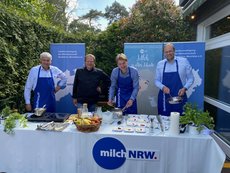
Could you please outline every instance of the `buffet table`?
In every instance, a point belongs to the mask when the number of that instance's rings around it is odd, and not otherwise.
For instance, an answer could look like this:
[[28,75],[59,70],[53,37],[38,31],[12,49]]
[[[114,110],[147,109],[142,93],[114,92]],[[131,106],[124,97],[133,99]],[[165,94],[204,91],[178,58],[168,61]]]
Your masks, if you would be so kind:
[[[197,135],[181,134],[178,136],[170,136],[163,134],[156,130],[152,133],[135,133],[115,132],[112,130],[116,124],[102,125],[98,132],[88,133],[78,132],[73,124],[68,126],[63,132],[42,131],[36,130],[37,123],[29,123],[28,127],[24,129],[16,127],[14,135],[9,135],[3,132],[3,127],[0,127],[0,172],[15,173],[88,173],[92,172],[99,173],[106,173],[110,171],[117,173],[174,173],[220,173],[226,156],[210,135]],[[154,159],[144,155],[137,155],[129,158],[126,156],[123,163],[118,168],[109,170],[98,165],[94,156],[94,147],[98,144],[100,139],[109,138],[121,142],[127,151],[137,152],[141,150],[141,154],[154,151]],[[116,157],[120,157],[121,155],[116,154],[114,149],[109,156],[113,159],[121,159]],[[109,163],[111,167],[113,163]],[[103,144],[98,146],[103,147]]]

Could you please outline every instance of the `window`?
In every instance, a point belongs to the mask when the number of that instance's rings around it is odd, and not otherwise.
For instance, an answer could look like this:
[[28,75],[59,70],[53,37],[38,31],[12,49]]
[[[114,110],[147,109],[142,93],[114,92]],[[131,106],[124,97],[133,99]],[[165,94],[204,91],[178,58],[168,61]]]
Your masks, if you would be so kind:
[[230,113],[227,112],[212,105],[206,102],[205,102],[204,106],[204,110],[208,110],[210,113],[210,115],[214,117],[215,125],[215,130],[227,138],[230,143],[230,122],[229,124],[230,120]]
[[230,103],[230,64],[230,8],[230,4],[217,11],[217,12],[198,24],[197,29],[197,41],[206,41],[206,49],[205,72],[205,87],[204,108],[209,111],[214,118],[215,122],[215,130],[219,133],[215,133],[222,139],[215,138],[227,155],[230,157]]
[[205,70],[205,95],[219,100],[225,103],[230,104],[230,46],[226,46],[224,47],[210,50],[206,51]]
[[230,32],[230,15],[229,15],[225,17],[216,22],[211,25],[210,24],[209,31],[209,38],[213,38],[224,34]]

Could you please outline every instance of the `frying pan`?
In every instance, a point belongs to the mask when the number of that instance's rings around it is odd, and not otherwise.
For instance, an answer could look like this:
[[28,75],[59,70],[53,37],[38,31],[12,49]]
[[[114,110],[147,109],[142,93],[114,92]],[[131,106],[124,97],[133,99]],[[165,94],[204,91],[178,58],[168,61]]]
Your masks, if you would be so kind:
[[170,103],[168,104],[178,104],[182,102],[183,101],[183,97],[179,96],[174,96],[173,98],[169,92],[170,97],[166,100]]

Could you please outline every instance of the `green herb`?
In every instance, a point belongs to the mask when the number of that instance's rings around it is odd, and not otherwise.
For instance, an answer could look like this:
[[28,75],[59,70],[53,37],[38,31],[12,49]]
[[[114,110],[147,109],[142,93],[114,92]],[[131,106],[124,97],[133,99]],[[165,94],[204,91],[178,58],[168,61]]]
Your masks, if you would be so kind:
[[16,127],[16,123],[18,120],[20,127],[24,127],[23,128],[27,127],[27,120],[24,116],[17,112],[17,110],[12,110],[8,107],[6,107],[1,111],[1,115],[4,120],[5,120],[4,123],[4,131],[8,134],[12,134],[14,133],[13,129]]
[[186,103],[184,107],[184,116],[181,116],[180,119],[180,124],[190,124],[197,127],[197,130],[200,131],[204,129],[204,126],[208,127],[209,129],[213,129],[214,127],[214,122],[213,117],[211,117],[208,111],[203,111],[198,109],[196,105],[192,105],[191,103]]

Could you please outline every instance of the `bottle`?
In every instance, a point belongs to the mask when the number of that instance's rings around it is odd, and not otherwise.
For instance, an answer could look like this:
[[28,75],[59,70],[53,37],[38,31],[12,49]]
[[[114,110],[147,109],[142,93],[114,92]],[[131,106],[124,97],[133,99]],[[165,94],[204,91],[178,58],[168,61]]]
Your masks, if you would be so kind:
[[88,111],[87,103],[84,103],[82,109],[81,117],[84,118],[88,117],[89,114]]

